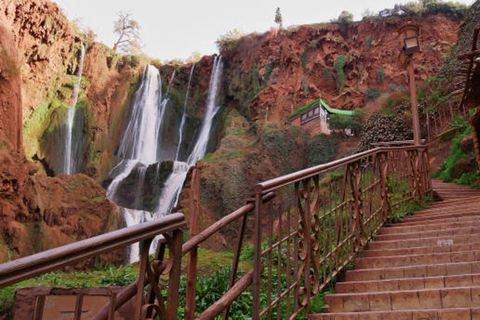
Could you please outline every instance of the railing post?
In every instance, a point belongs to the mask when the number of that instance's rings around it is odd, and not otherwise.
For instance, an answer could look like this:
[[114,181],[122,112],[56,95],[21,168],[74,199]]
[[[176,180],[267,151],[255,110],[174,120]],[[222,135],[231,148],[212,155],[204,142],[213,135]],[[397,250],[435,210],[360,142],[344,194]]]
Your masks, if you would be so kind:
[[262,187],[258,185],[255,188],[255,201],[254,224],[254,269],[252,286],[253,292],[252,315],[252,320],[258,320],[260,313],[260,301],[261,279],[262,270],[261,259],[261,254],[262,250],[261,245],[261,225],[262,203]]
[[140,243],[141,248],[141,252],[139,274],[139,284],[137,287],[137,291],[135,299],[135,311],[134,320],[141,320],[143,311],[143,306],[144,296],[143,292],[144,288],[141,284],[145,283],[145,280],[147,271],[147,267],[149,267],[149,251],[150,245],[153,239],[154,238],[149,238],[151,239],[147,239]]
[[391,204],[390,202],[392,190],[390,189],[389,176],[390,172],[389,171],[390,166],[389,165],[389,158],[390,160],[389,154],[393,151],[387,151],[387,152],[379,154],[376,158],[377,163],[380,177],[381,185],[381,190],[382,212],[382,219],[384,223],[387,220],[391,214]]
[[[194,319],[195,313],[196,279],[197,281],[197,253],[198,247],[196,246],[189,252],[188,261],[187,279],[186,290],[185,317],[186,320],[190,320]],[[199,233],[198,221],[199,217],[199,196],[200,174],[200,169],[194,167],[192,173],[191,183],[189,197],[190,195],[190,224],[189,237],[191,238]]]
[[172,268],[170,272],[169,277],[167,311],[167,320],[173,320],[177,319],[178,306],[179,302],[180,277],[181,271],[182,245],[183,237],[183,233],[181,229],[173,230],[172,240],[169,244],[170,247],[169,250],[170,251],[169,256],[172,261]]

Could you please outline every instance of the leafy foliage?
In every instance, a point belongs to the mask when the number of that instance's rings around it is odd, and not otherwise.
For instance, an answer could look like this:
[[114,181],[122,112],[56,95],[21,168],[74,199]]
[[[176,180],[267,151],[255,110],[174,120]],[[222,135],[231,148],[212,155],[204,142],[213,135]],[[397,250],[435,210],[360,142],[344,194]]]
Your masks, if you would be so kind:
[[411,131],[405,126],[405,124],[401,118],[393,116],[375,113],[369,118],[364,126],[359,147],[360,150],[367,150],[370,146],[371,143],[380,142],[399,141],[411,139],[412,135]]
[[338,92],[340,95],[343,91],[344,87],[344,71],[343,69],[345,64],[347,60],[345,55],[339,54],[341,55],[338,55],[336,60],[334,64],[334,69],[337,75],[336,79]]
[[381,96],[381,92],[380,89],[376,88],[372,88],[367,91],[366,98],[367,101],[374,100]]
[[370,49],[372,45],[372,39],[371,37],[367,37],[366,40],[366,44],[368,49]]
[[377,82],[378,84],[382,84],[384,81],[385,77],[385,73],[383,69],[379,69],[377,72]]
[[228,51],[233,50],[237,48],[242,37],[244,36],[243,33],[236,29],[232,29],[234,30],[229,31],[225,34],[215,41],[220,52],[221,51]]
[[278,6],[276,9],[274,22],[278,25],[278,29],[282,29],[282,24],[283,20],[282,15],[280,11],[280,9]]

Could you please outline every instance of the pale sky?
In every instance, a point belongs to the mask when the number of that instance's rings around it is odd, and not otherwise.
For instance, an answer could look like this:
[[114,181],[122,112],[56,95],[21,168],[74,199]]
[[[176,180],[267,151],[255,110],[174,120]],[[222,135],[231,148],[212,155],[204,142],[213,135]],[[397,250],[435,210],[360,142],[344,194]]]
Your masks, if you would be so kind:
[[[398,0],[289,0],[164,0],[118,0],[114,1],[92,0],[54,0],[62,8],[69,19],[78,21],[81,27],[92,29],[97,36],[96,40],[112,47],[115,39],[113,32],[113,23],[116,19],[118,12],[126,12],[131,14],[139,23],[141,27],[140,33],[144,46],[143,50],[150,57],[163,60],[186,59],[196,52],[206,55],[212,54],[217,52],[215,41],[222,35],[233,29],[237,29],[244,33],[258,32],[262,33],[275,26],[274,20],[276,7],[280,7],[284,27],[296,25],[327,22],[338,17],[342,11],[346,10],[353,14],[355,20],[360,20],[364,12],[368,9],[376,13],[385,8],[393,8],[395,4],[402,4],[410,1]],[[457,2],[471,5],[475,0],[461,0]]]

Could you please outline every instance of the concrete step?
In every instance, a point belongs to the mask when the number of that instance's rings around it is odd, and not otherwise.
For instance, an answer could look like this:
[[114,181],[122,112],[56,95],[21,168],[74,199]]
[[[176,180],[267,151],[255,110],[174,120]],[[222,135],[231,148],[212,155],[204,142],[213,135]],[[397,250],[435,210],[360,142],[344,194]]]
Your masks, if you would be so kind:
[[407,310],[385,311],[381,311],[361,312],[357,313],[351,312],[345,312],[332,314],[328,313],[310,315],[309,320],[476,320],[480,319],[480,307],[473,307],[471,308],[449,308],[441,309],[419,310]]
[[445,223],[449,223],[462,222],[466,220],[476,220],[478,221],[480,219],[478,215],[469,215],[465,216],[461,216],[446,218],[444,220],[438,221],[439,220],[431,221],[412,221],[410,222],[406,221],[402,221],[402,222],[395,225],[396,226],[402,227],[411,226],[419,226],[432,224]]
[[409,248],[390,249],[376,250],[366,250],[362,252],[363,257],[388,257],[408,255],[423,254],[437,253],[448,252],[460,252],[472,250],[480,250],[480,242],[476,242],[464,244],[450,244],[447,242],[442,245],[434,246],[417,247]]
[[433,223],[427,224],[422,224],[413,226],[405,225],[405,226],[400,223],[396,224],[388,224],[383,227],[378,235],[386,235],[402,233],[424,232],[426,231],[451,229],[468,227],[478,223],[479,219],[476,217],[470,217],[463,220],[450,223],[446,223],[441,221]]
[[362,281],[338,282],[335,286],[335,293],[351,293],[374,292],[393,291],[414,290],[418,290],[438,288],[463,287],[480,286],[480,274],[465,274],[463,275],[457,275],[434,277],[415,278],[397,279],[384,280]]
[[391,257],[375,257],[359,258],[355,260],[355,269],[381,268],[388,267],[409,266],[429,264],[467,262],[480,261],[480,251],[462,251],[458,252],[433,253],[429,254],[406,255]]
[[415,278],[432,277],[480,273],[480,261],[474,261],[472,262],[446,263],[396,267],[349,270],[345,272],[345,281],[362,281],[377,280],[396,279]]
[[480,306],[480,287],[475,286],[473,287],[461,287],[417,290],[393,291],[384,292],[364,293],[349,294],[351,293],[326,295],[325,302],[329,307],[327,312],[354,312],[377,311],[404,310],[419,310],[432,309],[455,308],[470,308]]
[[451,210],[447,210],[444,212],[426,212],[422,214],[420,213],[407,217],[402,220],[401,224],[405,224],[415,222],[422,223],[434,223],[440,220],[456,218],[461,217],[480,217],[480,206],[476,203],[476,208],[472,208],[469,210],[461,210],[457,211]]
[[426,231],[408,232],[404,233],[382,234],[375,236],[375,241],[395,240],[410,239],[428,238],[435,237],[439,237],[456,235],[467,234],[480,233],[480,225],[476,226],[472,226],[471,223],[469,226],[453,228],[448,229],[432,230]]
[[415,239],[397,240],[373,241],[368,244],[368,250],[380,250],[391,249],[406,248],[421,247],[436,246],[440,246],[471,243],[480,240],[480,233],[472,233],[465,235],[458,235],[439,237],[435,237]]

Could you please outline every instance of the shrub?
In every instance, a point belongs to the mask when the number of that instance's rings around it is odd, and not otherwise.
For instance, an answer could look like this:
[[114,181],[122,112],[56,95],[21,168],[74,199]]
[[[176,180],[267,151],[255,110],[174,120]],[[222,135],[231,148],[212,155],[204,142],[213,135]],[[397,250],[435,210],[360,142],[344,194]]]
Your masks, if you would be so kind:
[[334,69],[337,74],[337,89],[339,94],[343,93],[344,85],[344,72],[343,68],[346,62],[346,58],[344,55],[340,54],[341,55],[338,55],[336,60],[334,64]]
[[220,52],[222,51],[226,51],[233,50],[237,48],[240,41],[243,36],[243,33],[236,29],[232,29],[234,30],[229,31],[225,34],[215,41]]
[[330,67],[326,67],[322,70],[322,74],[323,78],[327,79],[329,81],[327,82],[332,82],[334,80],[332,74],[332,69]]
[[372,39],[371,37],[367,37],[366,40],[366,44],[368,49],[370,49],[372,45]]
[[367,101],[374,100],[381,96],[381,91],[377,88],[372,88],[367,91],[366,98]]
[[381,69],[380,68],[377,72],[377,82],[378,84],[382,84],[385,78],[385,72]]
[[406,126],[401,118],[394,116],[375,113],[368,120],[364,127],[361,136],[361,141],[359,147],[360,150],[366,150],[370,147],[371,143],[379,142],[398,141],[411,139],[412,135],[411,131]]

